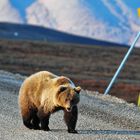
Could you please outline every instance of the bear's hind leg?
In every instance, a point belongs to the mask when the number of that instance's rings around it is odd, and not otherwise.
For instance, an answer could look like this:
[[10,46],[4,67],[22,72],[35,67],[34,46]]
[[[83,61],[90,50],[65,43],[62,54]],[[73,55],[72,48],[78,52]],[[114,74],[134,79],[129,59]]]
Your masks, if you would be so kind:
[[36,109],[32,108],[28,109],[27,107],[26,110],[22,111],[23,124],[28,128],[31,129],[39,129],[39,120],[37,116],[37,112]]
[[33,111],[32,116],[32,123],[33,129],[38,130],[40,129],[39,125],[40,121],[37,115],[37,111]]
[[22,116],[23,119],[23,123],[27,128],[32,129],[33,127],[31,123],[31,116],[30,115],[28,116]]
[[27,98],[26,100],[26,96],[23,95],[27,95],[23,92],[19,97],[19,105],[21,110],[21,114],[23,122],[23,123],[27,128],[32,129],[32,127],[33,127],[31,122],[32,118],[32,117],[31,113],[32,115],[31,109],[30,102]]
[[64,111],[64,119],[68,128],[68,132],[71,133],[77,133],[77,131],[75,129],[77,121],[78,115],[78,110],[77,106],[74,106],[71,111],[72,112],[69,112],[65,110]]
[[37,115],[40,121],[41,125],[41,130],[48,131],[50,131],[49,124],[50,113],[46,114],[46,112],[45,114],[43,108],[41,107],[38,112]]

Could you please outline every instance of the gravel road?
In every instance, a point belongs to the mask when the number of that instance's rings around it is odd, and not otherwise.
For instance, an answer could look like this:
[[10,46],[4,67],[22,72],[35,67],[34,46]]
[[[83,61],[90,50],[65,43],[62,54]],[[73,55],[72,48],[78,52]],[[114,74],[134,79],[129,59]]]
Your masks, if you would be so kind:
[[46,132],[39,130],[30,130],[23,126],[21,118],[19,114],[18,104],[17,101],[19,88],[21,84],[25,77],[21,76],[18,74],[14,74],[4,71],[0,71],[0,140],[43,140],[47,139],[54,140],[83,140],[87,139],[100,140],[136,140],[134,139],[140,140],[140,109],[133,104],[129,104],[124,101],[115,97],[109,96],[110,95],[105,96],[96,92],[84,91],[81,92],[81,100],[79,106],[79,117],[77,125],[78,134],[71,134],[67,133],[66,129],[66,125],[64,124],[63,117],[63,112],[61,111],[52,115],[50,121],[50,127],[52,131]]

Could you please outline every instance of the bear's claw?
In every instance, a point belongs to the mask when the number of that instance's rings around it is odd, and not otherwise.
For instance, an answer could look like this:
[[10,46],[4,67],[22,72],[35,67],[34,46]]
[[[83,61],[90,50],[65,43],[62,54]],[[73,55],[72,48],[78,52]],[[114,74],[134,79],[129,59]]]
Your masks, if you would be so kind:
[[42,130],[47,131],[51,131],[49,127],[47,128],[42,128]]
[[68,133],[76,133],[74,134],[79,133],[75,130],[68,130]]

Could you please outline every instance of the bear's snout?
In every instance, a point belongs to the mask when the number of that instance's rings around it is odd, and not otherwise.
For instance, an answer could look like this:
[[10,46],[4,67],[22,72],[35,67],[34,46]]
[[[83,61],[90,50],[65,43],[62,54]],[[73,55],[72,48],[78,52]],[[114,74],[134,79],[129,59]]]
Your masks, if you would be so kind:
[[70,104],[70,102],[68,102],[65,107],[65,109],[67,112],[71,112],[73,106],[74,105]]
[[68,107],[65,109],[69,112],[71,112],[72,108],[73,107]]

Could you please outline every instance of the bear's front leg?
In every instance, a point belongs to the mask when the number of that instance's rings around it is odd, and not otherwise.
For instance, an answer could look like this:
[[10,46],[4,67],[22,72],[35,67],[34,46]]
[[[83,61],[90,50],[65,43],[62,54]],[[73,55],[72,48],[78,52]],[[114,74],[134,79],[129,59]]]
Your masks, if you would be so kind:
[[78,115],[78,110],[77,106],[74,106],[70,112],[69,112],[66,110],[64,110],[64,119],[68,128],[68,132],[71,133],[77,133],[77,131],[75,129],[77,121]]
[[45,113],[43,109],[43,107],[42,107],[39,109],[37,114],[39,119],[40,119],[41,127],[40,126],[41,130],[47,131],[50,131],[49,124],[50,113]]

